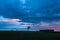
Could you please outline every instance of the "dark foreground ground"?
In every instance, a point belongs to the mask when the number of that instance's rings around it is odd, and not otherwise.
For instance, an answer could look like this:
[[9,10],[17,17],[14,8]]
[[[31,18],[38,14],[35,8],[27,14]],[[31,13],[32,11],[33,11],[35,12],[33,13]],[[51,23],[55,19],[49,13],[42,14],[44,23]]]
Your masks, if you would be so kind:
[[60,33],[56,32],[34,32],[22,31],[0,31],[0,39],[1,39],[7,40],[6,39],[10,40],[8,39],[13,40],[19,40],[17,39],[22,40],[56,40],[60,39]]

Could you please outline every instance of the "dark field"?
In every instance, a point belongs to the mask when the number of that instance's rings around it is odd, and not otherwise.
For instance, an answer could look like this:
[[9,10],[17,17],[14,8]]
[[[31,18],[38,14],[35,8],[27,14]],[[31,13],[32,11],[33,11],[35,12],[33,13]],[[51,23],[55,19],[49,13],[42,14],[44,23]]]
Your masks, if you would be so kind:
[[33,32],[23,31],[25,32],[21,31],[7,31],[5,32],[1,31],[0,34],[0,38],[3,39],[9,39],[7,40],[11,39],[16,40],[14,39],[19,40],[17,39],[22,40],[32,40],[30,39],[37,40],[56,40],[60,39],[60,33],[58,32]]

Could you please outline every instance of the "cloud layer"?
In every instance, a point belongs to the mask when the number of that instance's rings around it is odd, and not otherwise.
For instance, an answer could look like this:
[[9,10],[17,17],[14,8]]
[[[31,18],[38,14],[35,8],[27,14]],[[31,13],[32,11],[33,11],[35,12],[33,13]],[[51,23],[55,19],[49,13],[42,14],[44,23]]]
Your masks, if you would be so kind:
[[[60,16],[60,5],[59,7],[60,2],[59,4],[60,1],[58,0],[54,1],[56,0],[37,0],[39,1],[35,0],[21,0],[23,1],[19,0],[9,0],[3,1],[5,0],[0,0],[0,15],[5,17],[8,18],[15,18],[20,19],[25,22],[29,22],[34,23],[42,21],[40,20],[47,21],[45,20],[50,21],[55,20],[59,20]],[[21,2],[26,2],[24,4]],[[27,20],[26,21],[26,19],[27,19]]]
[[[31,26],[31,30],[35,29],[33,30],[47,29],[54,28],[55,31],[56,28],[55,27],[59,28],[60,27],[60,0],[37,0],[39,1],[35,0],[0,0],[0,29],[4,28],[4,29],[8,28],[9,30],[9,28],[13,29],[11,28],[16,29],[20,29],[21,27],[21,31],[23,27],[24,29],[22,30],[27,29],[27,26]],[[29,25],[30,24],[32,25]],[[60,30],[60,29],[59,29],[59,30]]]
[[41,22],[36,24],[32,23],[22,22],[22,20],[18,19],[12,19],[6,18],[2,16],[0,16],[0,30],[18,30],[23,31],[27,31],[28,26],[32,27],[30,29],[30,31],[36,31],[49,29],[51,30],[52,29],[56,31],[60,31],[60,21],[58,19],[58,21],[46,22],[41,21]]

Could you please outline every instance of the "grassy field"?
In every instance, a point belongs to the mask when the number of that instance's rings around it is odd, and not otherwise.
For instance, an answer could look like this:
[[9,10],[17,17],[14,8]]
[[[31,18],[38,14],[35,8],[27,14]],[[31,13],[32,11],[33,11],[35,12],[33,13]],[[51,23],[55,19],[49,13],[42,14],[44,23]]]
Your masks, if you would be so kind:
[[[54,39],[55,40],[60,39],[60,33],[52,32],[34,32],[22,31],[8,31],[4,32],[2,31],[1,30],[0,35],[2,38],[2,39],[8,39],[8,38],[10,39],[14,39],[19,40],[17,39],[24,40],[32,40],[30,39],[39,40],[53,40]],[[3,37],[4,37],[5,38],[3,38]]]

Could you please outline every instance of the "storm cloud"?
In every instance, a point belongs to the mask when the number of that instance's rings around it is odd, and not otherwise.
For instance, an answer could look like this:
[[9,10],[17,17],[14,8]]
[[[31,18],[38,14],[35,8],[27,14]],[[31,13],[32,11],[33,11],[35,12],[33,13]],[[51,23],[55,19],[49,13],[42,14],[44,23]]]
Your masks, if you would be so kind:
[[[60,3],[59,4],[60,0],[21,0],[23,1],[17,0],[0,0],[0,15],[5,17],[8,18],[16,18],[20,19],[25,22],[32,22],[33,23],[43,21],[41,20],[45,21],[48,20],[46,21],[50,20],[49,21],[55,20],[59,20],[60,16],[60,5],[59,7]],[[24,3],[23,4],[23,2],[24,2]]]

